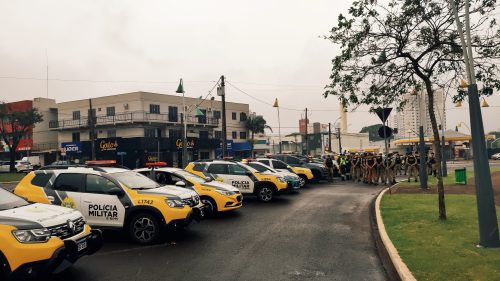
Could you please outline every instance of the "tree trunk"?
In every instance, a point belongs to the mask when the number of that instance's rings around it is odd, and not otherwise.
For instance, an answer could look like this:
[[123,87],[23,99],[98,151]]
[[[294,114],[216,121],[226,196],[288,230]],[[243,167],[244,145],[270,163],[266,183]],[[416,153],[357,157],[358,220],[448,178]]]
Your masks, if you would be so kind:
[[[437,172],[437,181],[438,197],[439,219],[442,220],[446,220],[446,213],[444,193],[444,188],[442,176],[442,170],[441,161],[442,157],[441,152],[442,152],[440,139],[437,122],[434,110],[434,98],[432,86],[431,82],[428,78],[425,82],[426,89],[428,100],[428,109],[429,115],[431,122],[433,134],[433,146],[435,157]],[[426,163],[421,163],[421,165],[426,165]]]
[[9,147],[9,151],[10,165],[10,169],[9,167],[10,172],[17,172],[15,168],[16,152],[14,148],[18,146],[11,146],[13,147]]

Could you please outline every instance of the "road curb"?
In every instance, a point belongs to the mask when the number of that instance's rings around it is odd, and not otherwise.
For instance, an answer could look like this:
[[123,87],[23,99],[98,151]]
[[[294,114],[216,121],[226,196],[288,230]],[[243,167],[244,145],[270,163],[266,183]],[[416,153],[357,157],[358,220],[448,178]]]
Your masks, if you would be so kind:
[[397,185],[387,188],[380,192],[375,201],[375,218],[379,236],[386,253],[392,265],[400,280],[405,281],[417,281],[413,275],[406,265],[402,260],[397,251],[397,250],[390,239],[386,231],[381,214],[380,207],[380,203],[382,198],[385,193],[393,187]]
[[0,182],[0,184],[15,184],[20,182],[18,181],[12,181],[8,182]]

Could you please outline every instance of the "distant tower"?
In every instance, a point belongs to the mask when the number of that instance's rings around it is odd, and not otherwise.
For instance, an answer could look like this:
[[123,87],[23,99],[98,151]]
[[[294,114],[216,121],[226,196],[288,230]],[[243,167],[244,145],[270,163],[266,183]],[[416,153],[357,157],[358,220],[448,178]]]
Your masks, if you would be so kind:
[[340,115],[341,119],[340,128],[342,134],[348,133],[347,124],[347,111],[342,102],[339,103],[340,107]]

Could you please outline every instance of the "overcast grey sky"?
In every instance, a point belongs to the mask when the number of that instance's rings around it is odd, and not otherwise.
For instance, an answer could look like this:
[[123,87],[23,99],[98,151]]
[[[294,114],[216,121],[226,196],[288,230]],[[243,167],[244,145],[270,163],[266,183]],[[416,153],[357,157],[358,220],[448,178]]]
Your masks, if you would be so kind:
[[[316,0],[270,0],[158,1],[75,1],[71,0],[57,1],[12,1],[0,0],[0,84],[0,101],[13,101],[46,96],[46,51],[49,63],[49,98],[55,98],[58,102],[142,90],[174,95],[180,77],[184,78],[186,96],[197,97],[207,94],[222,73],[230,83],[265,103],[252,99],[228,85],[226,100],[249,103],[251,110],[263,115],[272,127],[277,127],[277,111],[270,106],[277,96],[281,107],[296,109],[310,108],[310,121],[333,122],[338,118],[338,101],[334,98],[323,99],[323,87],[327,84],[331,68],[331,60],[339,49],[322,38],[336,22],[339,12],[345,13],[352,1]],[[493,107],[482,109],[486,130],[500,130],[500,94],[487,100]],[[282,134],[296,131],[302,111],[281,109]],[[376,117],[365,112],[349,113],[350,131],[357,131],[364,126],[379,122]],[[469,123],[467,105],[458,110],[448,101],[448,126],[453,127],[460,122]]]

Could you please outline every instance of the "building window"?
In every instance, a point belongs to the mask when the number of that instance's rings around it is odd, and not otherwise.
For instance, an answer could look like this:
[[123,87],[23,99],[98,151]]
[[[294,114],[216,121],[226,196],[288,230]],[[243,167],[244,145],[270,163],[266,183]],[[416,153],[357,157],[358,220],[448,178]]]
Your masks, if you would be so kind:
[[214,138],[217,139],[222,139],[222,131],[214,131]]
[[233,139],[237,139],[237,132],[235,131],[232,132],[232,137]]
[[213,118],[218,119],[222,118],[221,117],[221,111],[213,111]]
[[209,152],[200,152],[200,159],[210,159],[210,155]]
[[80,120],[80,111],[73,111],[72,116],[73,114],[73,120]]
[[181,130],[171,129],[169,131],[169,137],[172,138],[181,138]]
[[237,120],[237,113],[236,112],[232,112],[232,120]]
[[243,122],[247,120],[247,116],[246,113],[242,112],[240,114],[240,121]]
[[152,128],[145,128],[144,131],[144,137],[154,138],[156,135],[156,129]]
[[247,137],[247,136],[246,132],[240,132],[240,139],[246,139]]
[[160,105],[156,104],[150,104],[150,113],[155,114],[160,114]]
[[78,132],[73,132],[72,135],[72,142],[80,142],[80,133]]
[[174,106],[169,106],[168,109],[168,118],[169,122],[178,122],[178,107]]
[[111,107],[106,107],[106,116],[115,116],[115,107],[113,106]]
[[199,134],[199,138],[202,139],[208,139],[209,137],[209,132],[207,131],[200,131]]
[[112,130],[107,130],[107,137],[110,138],[116,138],[116,130],[114,129],[110,129]]

